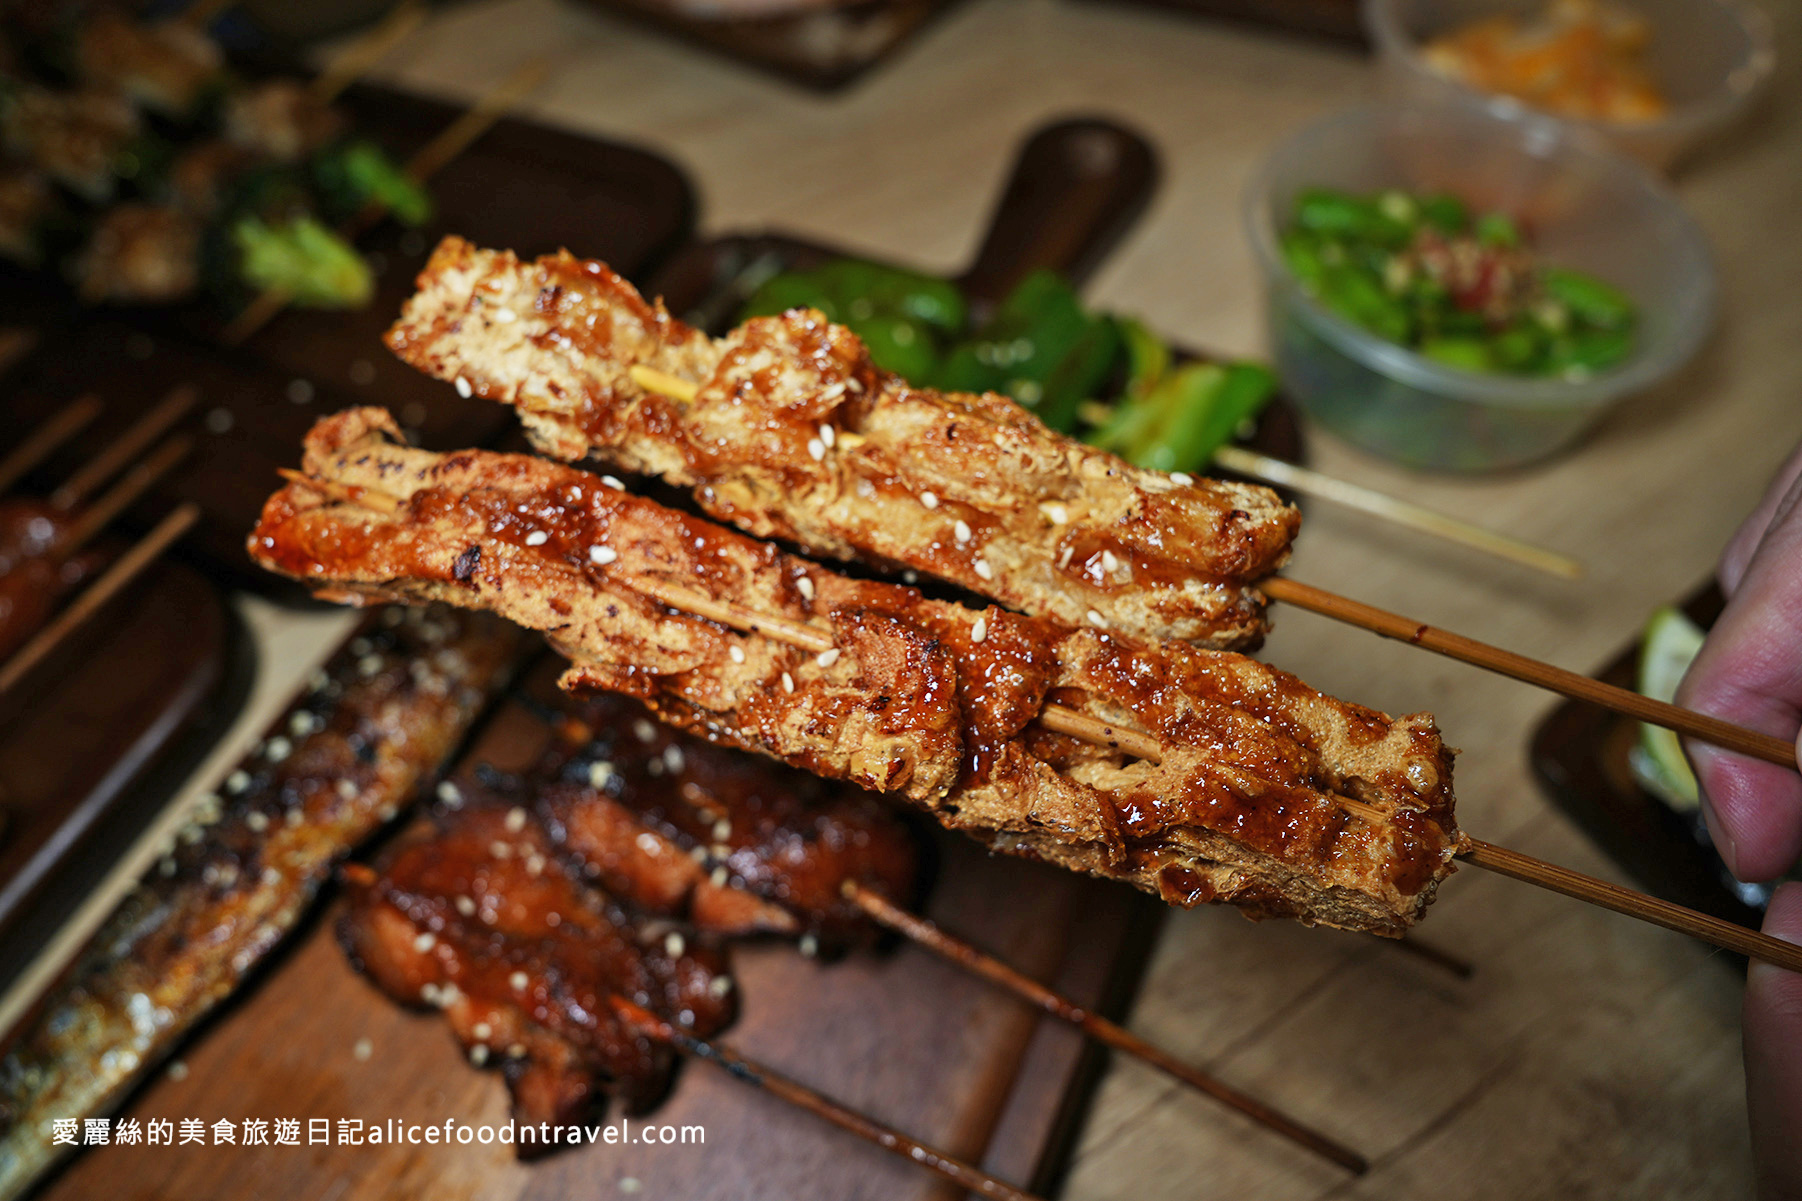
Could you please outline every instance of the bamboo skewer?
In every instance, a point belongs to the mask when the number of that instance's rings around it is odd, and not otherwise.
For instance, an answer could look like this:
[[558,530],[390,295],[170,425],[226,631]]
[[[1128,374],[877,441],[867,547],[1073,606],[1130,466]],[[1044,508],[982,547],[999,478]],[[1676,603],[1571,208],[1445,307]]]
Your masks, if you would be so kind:
[[403,0],[374,26],[338,55],[313,82],[311,91],[320,103],[330,103],[359,78],[364,75],[422,24],[428,13],[427,5],[421,0]]
[[[541,85],[550,72],[554,61],[548,55],[529,61],[483,95],[411,157],[404,170],[416,183],[423,183],[476,140],[524,96]],[[292,296],[278,287],[261,292],[220,331],[220,341],[228,346],[240,346],[288,306]],[[352,239],[374,224],[386,211],[374,201],[341,225],[339,231]]]
[[1033,1196],[942,1150],[916,1140],[801,1083],[719,1044],[706,1042],[623,998],[613,997],[609,1001],[623,1021],[652,1038],[720,1068],[730,1076],[769,1093],[936,1174],[979,1197],[1010,1201],[1039,1201]]
[[198,396],[194,386],[185,384],[173,389],[156,405],[137,420],[115,441],[81,468],[50,495],[51,506],[60,509],[69,509],[83,502],[100,486],[142,455],[144,451],[188,412]]
[[103,407],[98,398],[90,394],[79,397],[45,420],[0,461],[0,494],[5,492],[94,419]]
[[200,509],[192,503],[185,503],[167,516],[98,578],[55,618],[41,629],[0,668],[0,696],[5,695],[31,672],[61,641],[106,605],[111,599],[128,586],[199,519]]
[[1270,484],[1348,507],[1566,579],[1580,578],[1584,566],[1576,559],[1458,519],[1366,487],[1228,443],[1216,450],[1212,460],[1224,469]]
[[[1457,856],[1473,865],[1674,930],[1776,965],[1802,973],[1802,945],[1794,944],[1480,840],[1470,839]],[[831,636],[812,626],[760,613],[746,606],[699,596],[677,586],[643,580],[629,585],[662,604],[735,629],[753,632],[816,654],[832,648]],[[1049,729],[1155,763],[1162,757],[1161,743],[1150,733],[1106,722],[1053,702],[1043,705],[1037,720]],[[313,480],[298,472],[284,469],[281,475],[339,499],[392,513],[405,506],[401,498],[373,489]],[[1373,825],[1387,821],[1387,815],[1372,805],[1347,797],[1335,797],[1335,804]]]
[[82,512],[56,547],[56,553],[63,558],[71,556],[105,528],[116,517],[139,498],[189,452],[192,440],[184,435],[170,439]]
[[1798,767],[1795,743],[1696,712],[1410,619],[1285,577],[1269,577],[1256,585],[1270,598],[1477,666],[1750,756],[1788,767]]
[[880,894],[847,879],[843,894],[872,920],[952,962],[1008,990],[1039,1009],[1077,1027],[1100,1042],[1138,1058],[1359,1176],[1368,1170],[1368,1161],[1360,1154],[1311,1129],[1261,1101],[1239,1091],[1175,1057],[971,945],[944,932],[940,927],[903,909]]

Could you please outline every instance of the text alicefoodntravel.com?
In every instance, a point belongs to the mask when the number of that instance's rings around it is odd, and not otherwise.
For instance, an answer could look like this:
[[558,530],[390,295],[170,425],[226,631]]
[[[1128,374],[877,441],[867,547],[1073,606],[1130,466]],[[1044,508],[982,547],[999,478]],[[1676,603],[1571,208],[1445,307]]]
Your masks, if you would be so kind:
[[634,1124],[628,1119],[603,1124],[470,1124],[451,1119],[429,1124],[393,1119],[370,1121],[355,1118],[271,1119],[146,1119],[71,1118],[53,1120],[52,1144],[73,1146],[118,1145],[165,1146],[187,1145],[280,1146],[323,1145],[348,1146],[483,1144],[561,1147],[591,1144],[654,1146],[697,1146],[706,1143],[703,1125]]

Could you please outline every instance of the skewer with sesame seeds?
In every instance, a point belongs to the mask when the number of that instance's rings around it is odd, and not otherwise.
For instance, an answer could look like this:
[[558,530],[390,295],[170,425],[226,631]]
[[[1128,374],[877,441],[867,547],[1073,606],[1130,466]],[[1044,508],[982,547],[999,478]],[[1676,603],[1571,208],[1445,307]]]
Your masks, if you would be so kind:
[[235,991],[303,920],[335,864],[398,813],[433,776],[504,684],[529,643],[515,628],[485,616],[443,609],[389,612],[373,619],[320,670],[246,758],[188,810],[166,814],[124,862],[113,890],[130,889],[84,943],[61,952],[72,959],[26,1021],[13,1029],[0,1059],[0,1200],[21,1196],[62,1154],[42,1134],[50,1119],[109,1113],[181,1043],[188,1031]]
[[[1191,900],[1225,899],[1262,913],[1397,935],[1419,918],[1453,858],[1799,971],[1802,951],[1786,942],[1463,835],[1450,818],[1449,759],[1428,716],[1394,719],[1313,693],[1291,678],[1235,655],[1057,627],[990,609],[1025,653],[1000,704],[1021,724],[995,731],[959,713],[952,728],[914,723],[890,748],[928,754],[970,724],[976,760],[953,780],[932,776],[927,758],[899,764],[891,753],[879,788],[901,791],[947,825],[1010,848],[1170,893],[1193,881]],[[732,710],[706,707],[731,693],[719,671],[720,626],[817,655],[844,641],[866,695],[872,666],[894,660],[898,646],[874,657],[850,640],[847,607],[918,622],[933,647],[966,657],[963,676],[952,662],[942,685],[916,678],[909,686],[945,689],[968,706],[971,613],[886,586],[849,581],[638,497],[613,497],[582,519],[630,531],[633,561],[602,576],[565,575],[568,550],[549,546],[516,555],[503,532],[514,517],[559,495],[601,496],[582,473],[524,457],[465,452],[446,458],[400,446],[392,418],[366,409],[324,420],[308,435],[307,472],[269,500],[250,549],[263,565],[327,585],[332,595],[424,596],[495,608],[516,620],[554,626],[553,641],[577,662],[566,683],[649,694],[665,715],[824,773],[858,779],[865,725],[849,746],[800,738],[784,721],[801,715],[778,704],[761,727]],[[1234,839],[1213,841],[1200,855],[1182,842],[1197,830],[1219,832],[1194,802],[1193,771],[1217,789],[1221,768],[1255,739],[1255,725],[1237,724],[1195,748],[1199,700],[1302,730],[1301,755],[1346,756],[1401,740],[1361,765],[1342,757],[1332,773],[1358,782],[1357,797],[1320,780],[1312,793],[1292,786],[1211,803],[1213,814],[1230,813]],[[1141,803],[1158,815],[1157,843],[1122,847],[1136,859],[1109,858],[1098,821],[1118,820]],[[1350,749],[1307,740],[1309,722],[1332,708],[1365,726]],[[1275,819],[1284,831],[1289,879],[1257,868],[1258,821]],[[1090,749],[1084,757],[1028,740],[994,745],[1033,721]],[[788,598],[787,581],[797,571],[811,576],[832,626]],[[669,666],[634,663],[624,676],[608,659],[629,643],[635,656],[658,654],[649,633],[683,678],[673,684]],[[631,595],[656,602],[636,639],[617,624]],[[1035,629],[1054,662],[1034,692],[1028,670]],[[997,764],[1023,760],[1055,775],[997,774]],[[1295,838],[1314,813],[1338,815],[1321,833]],[[1007,825],[1062,803],[1055,831],[1042,816]],[[672,568],[710,589],[665,583]],[[1359,868],[1380,863],[1386,895]],[[1087,712],[1052,695],[1079,691]],[[342,531],[352,523],[363,532],[353,549]],[[710,624],[670,621],[662,607]],[[1149,852],[1155,878],[1134,874]],[[1295,706],[1278,712],[1268,707],[1280,693]],[[1269,769],[1239,762],[1239,778]],[[483,544],[500,552],[482,567]]]

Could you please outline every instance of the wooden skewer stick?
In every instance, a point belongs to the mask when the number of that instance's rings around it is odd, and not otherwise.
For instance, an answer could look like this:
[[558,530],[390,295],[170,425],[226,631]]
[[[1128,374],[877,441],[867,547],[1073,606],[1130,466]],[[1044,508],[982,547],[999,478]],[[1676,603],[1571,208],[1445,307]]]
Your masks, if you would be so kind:
[[[1458,856],[1473,865],[1644,920],[1788,969],[1802,972],[1802,947],[1621,887],[1472,838]],[[696,595],[668,584],[633,585],[662,604],[747,632],[755,632],[815,653],[831,648],[831,638],[818,629],[785,619],[760,614],[748,607]],[[1150,733],[1110,723],[1054,703],[1042,707],[1038,720],[1051,730],[1156,763],[1162,756],[1161,743]],[[314,480],[294,471],[281,474],[337,498],[390,512],[399,511],[404,501],[376,490]],[[1334,797],[1335,803],[1373,825],[1387,821],[1387,815],[1373,805],[1347,797]]]
[[72,555],[101,532],[115,517],[139,498],[189,452],[192,442],[187,436],[178,436],[166,442],[81,513],[80,517],[71,524],[63,540],[56,545],[56,553],[64,559]]
[[1797,749],[1793,742],[1650,698],[1632,691],[1462,636],[1284,577],[1268,577],[1256,586],[1271,598],[1504,675],[1750,756],[1791,768],[1797,767]]
[[7,491],[35,467],[92,421],[100,412],[103,406],[97,397],[90,394],[76,399],[46,419],[10,452],[0,459],[0,493]]
[[1576,559],[1458,519],[1366,487],[1228,443],[1217,450],[1212,460],[1223,468],[1254,479],[1365,512],[1400,525],[1437,536],[1565,579],[1581,577],[1584,566]]
[[631,1002],[616,997],[609,1000],[623,1021],[650,1037],[724,1070],[729,1076],[770,1093],[880,1147],[933,1172],[977,1196],[1002,1201],[1038,1201],[1033,1196],[944,1151],[918,1141],[803,1084],[722,1045],[706,1042]]
[[1038,1008],[1077,1027],[1100,1042],[1137,1057],[1186,1084],[1243,1113],[1263,1125],[1358,1175],[1368,1171],[1368,1161],[1360,1154],[1311,1129],[1261,1101],[1235,1089],[1052,990],[997,959],[943,931],[940,927],[901,908],[880,894],[847,879],[843,887],[844,895],[875,921],[948,960],[1012,992]]
[[61,509],[69,509],[84,501],[110,478],[142,455],[144,451],[187,413],[197,399],[197,391],[192,385],[182,384],[171,390],[160,402],[145,413],[108,447],[80,469],[50,495],[50,504]]
[[5,695],[31,672],[66,637],[104,607],[111,599],[128,586],[199,519],[200,509],[192,503],[184,503],[161,521],[85,590],[55,618],[41,629],[0,668],[0,695]]
[[427,5],[421,0],[403,0],[372,28],[356,39],[314,79],[311,91],[320,103],[330,103],[359,78],[363,76],[422,24],[428,13]]
[[[552,69],[553,57],[542,55],[515,71],[479,99],[416,153],[404,168],[413,181],[422,183],[446,165],[506,114],[522,98],[541,85]],[[278,287],[261,292],[220,331],[220,341],[227,346],[240,346],[286,308],[293,297]],[[385,215],[385,207],[373,201],[339,226],[341,234],[354,239]]]

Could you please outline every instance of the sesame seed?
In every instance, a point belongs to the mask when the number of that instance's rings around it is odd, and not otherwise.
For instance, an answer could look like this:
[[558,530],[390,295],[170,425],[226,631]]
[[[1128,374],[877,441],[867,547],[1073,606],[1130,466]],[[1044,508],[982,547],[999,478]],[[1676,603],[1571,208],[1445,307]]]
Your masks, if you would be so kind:
[[729,881],[729,871],[723,864],[715,867],[710,876],[710,882],[714,888],[724,888]]
[[635,839],[635,844],[640,851],[648,855],[661,854],[661,844],[657,836],[650,832],[646,831],[638,834]]
[[825,454],[825,446],[819,438],[811,438],[806,445],[810,457],[816,461],[822,461]]
[[509,985],[515,991],[523,991],[529,986],[529,979],[525,971],[514,971],[509,978]]
[[510,844],[501,840],[496,840],[491,843],[490,852],[492,857],[498,859],[506,859],[511,857],[512,849]]
[[525,863],[527,874],[532,877],[538,877],[542,874],[546,866],[546,860],[542,855],[534,853],[528,856]]
[[1118,564],[1117,558],[1111,551],[1103,549],[1101,556],[1101,563],[1104,573],[1111,574],[1117,570]]
[[742,648],[733,643],[728,649],[728,653],[730,658],[733,662],[743,664],[746,660],[746,656]]
[[367,637],[359,637],[354,639],[347,645],[352,655],[359,657],[370,654],[374,649],[373,643]]
[[246,817],[246,825],[254,832],[264,832],[270,824],[268,816],[261,812],[251,812]]
[[454,904],[459,914],[466,917],[473,916],[476,910],[476,906],[473,899],[465,895],[460,895],[455,898]]
[[504,324],[513,322],[518,319],[515,311],[510,308],[503,306],[493,310],[492,315],[494,320]]
[[305,737],[319,729],[323,724],[322,719],[309,711],[301,710],[294,713],[290,719],[289,728],[292,734],[298,737]]
[[459,1000],[462,994],[455,984],[445,983],[439,987],[437,1003],[440,1008],[447,1008]]
[[297,827],[303,824],[305,820],[305,815],[303,809],[297,806],[288,810],[284,816],[284,823],[291,828]]
[[918,572],[911,569],[903,571],[902,576],[903,582],[909,585],[917,584],[918,578]]
[[1041,505],[1041,511],[1052,523],[1058,525],[1067,524],[1069,519],[1066,507],[1059,503],[1049,502]]
[[819,943],[816,935],[809,933],[803,935],[799,941],[798,949],[803,956],[811,958],[817,956],[819,952]]
[[261,875],[261,883],[266,886],[273,886],[279,884],[283,878],[281,871],[275,867],[271,866],[265,868]]
[[679,746],[672,744],[665,748],[663,758],[668,770],[672,773],[679,773],[684,770],[685,762],[684,753]]
[[445,805],[452,808],[460,807],[463,799],[460,791],[456,784],[447,780],[439,783],[436,789],[436,795],[439,801]]
[[592,563],[602,566],[610,564],[617,559],[617,552],[611,547],[600,545],[590,546],[589,556]]
[[640,718],[634,722],[633,731],[635,736],[639,741],[647,743],[653,741],[656,736],[656,729],[653,723],[646,719]]
[[470,1048],[469,1059],[473,1066],[480,1067],[485,1065],[489,1056],[489,1049],[487,1045],[478,1043]]
[[527,813],[523,807],[515,806],[509,810],[504,822],[505,827],[509,832],[517,833],[523,830],[527,823]]
[[834,446],[836,438],[836,432],[834,427],[828,423],[822,423],[819,427],[819,438],[825,447],[830,448]]
[[366,1061],[370,1059],[373,1049],[371,1040],[367,1038],[359,1038],[353,1046],[352,1053],[354,1058],[358,1061]]
[[506,1054],[512,1058],[520,1058],[526,1055],[526,1047],[521,1043],[512,1043],[507,1049]]
[[972,628],[971,634],[973,642],[980,643],[985,640],[988,630],[988,625],[985,617],[978,617]]
[[269,741],[265,749],[266,757],[273,763],[280,763],[288,757],[292,750],[292,743],[287,737],[277,736]]
[[960,519],[954,524],[954,535],[958,543],[962,544],[970,542],[973,536],[970,526],[964,521]]
[[664,951],[670,958],[677,958],[683,956],[686,945],[682,933],[673,931],[666,936],[664,943]]
[[834,647],[820,653],[816,658],[816,663],[822,668],[831,668],[838,660],[841,653],[839,649]]
[[1188,486],[1193,484],[1194,480],[1192,476],[1183,472],[1172,472],[1169,477],[1173,483],[1182,486]]
[[1067,568],[1072,558],[1074,549],[1074,545],[1066,545],[1063,549],[1058,562],[1059,569]]
[[361,659],[358,664],[359,675],[364,678],[372,677],[381,670],[383,661],[380,655],[371,654]]
[[708,987],[710,995],[716,998],[722,998],[730,992],[734,986],[733,978],[728,975],[721,974],[710,980]]
[[229,794],[236,795],[245,791],[251,785],[251,778],[247,771],[239,769],[232,772],[225,781],[225,789]]
[[625,487],[622,481],[613,475],[608,474],[601,477],[603,483],[607,486],[615,490],[624,491]]
[[695,845],[690,852],[690,857],[698,863],[705,863],[709,857],[709,852],[707,847],[700,845]]
[[713,823],[712,830],[712,837],[717,842],[722,842],[731,836],[732,824],[728,818],[720,818]]
[[596,789],[603,789],[616,772],[610,761],[598,760],[589,765],[588,775],[591,786]]
[[1093,609],[1089,609],[1086,615],[1087,620],[1093,625],[1100,628],[1106,628],[1107,623],[1101,613]]
[[492,1035],[492,1026],[486,1022],[478,1022],[472,1029],[471,1033],[477,1040],[484,1041],[488,1040]]
[[810,577],[803,575],[796,580],[797,588],[803,598],[810,602],[815,598],[815,586]]
[[790,672],[784,671],[781,676],[781,680],[784,691],[792,694],[795,690],[795,684]]
[[458,376],[455,381],[455,387],[460,397],[467,399],[472,396],[472,389],[466,378]]
[[548,533],[541,530],[536,530],[528,534],[524,541],[527,546],[535,547],[545,544],[548,540]]
[[933,510],[937,508],[939,502],[937,497],[932,491],[926,491],[921,493],[920,498],[922,504],[929,510]]
[[982,580],[989,581],[993,579],[993,571],[986,559],[979,557],[973,561],[973,567],[976,573]]
[[183,1060],[175,1060],[169,1064],[167,1071],[168,1078],[178,1082],[187,1079],[190,1070]]
[[415,951],[421,953],[430,952],[436,945],[436,936],[429,931],[418,934],[413,943]]

